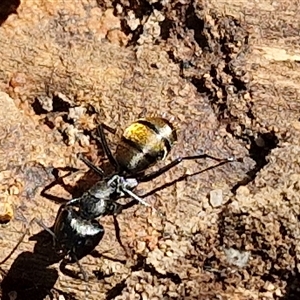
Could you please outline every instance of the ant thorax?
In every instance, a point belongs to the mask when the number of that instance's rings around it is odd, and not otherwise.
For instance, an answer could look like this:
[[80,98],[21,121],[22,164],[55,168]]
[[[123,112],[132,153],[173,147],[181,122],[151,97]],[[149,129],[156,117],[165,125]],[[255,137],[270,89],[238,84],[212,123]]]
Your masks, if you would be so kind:
[[116,209],[115,199],[128,196],[127,191],[134,189],[138,185],[138,181],[133,178],[125,178],[119,175],[114,175],[109,179],[105,179],[98,182],[89,190],[86,192],[79,198],[71,204],[78,207],[78,212],[81,217],[87,220],[92,220],[101,216],[113,213]]

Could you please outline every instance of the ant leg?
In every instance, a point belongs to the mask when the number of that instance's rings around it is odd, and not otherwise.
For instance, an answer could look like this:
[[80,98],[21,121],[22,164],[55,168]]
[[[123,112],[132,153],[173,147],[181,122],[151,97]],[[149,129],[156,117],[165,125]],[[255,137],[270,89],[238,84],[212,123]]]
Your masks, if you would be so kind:
[[111,215],[115,217],[116,216],[120,214],[123,210],[124,204],[119,203],[115,201],[110,201],[110,205],[108,206],[107,207],[107,211],[105,215]]
[[52,236],[55,241],[56,239],[56,237],[53,231],[49,228],[40,220],[37,220],[36,218],[35,222],[42,228],[46,231]]
[[104,123],[101,123],[101,125],[103,128],[104,129],[113,134],[114,135],[115,135],[117,130],[116,129],[109,126]]
[[35,218],[33,218],[29,223],[25,231],[22,235],[17,243],[11,251],[6,258],[1,261],[0,260],[0,265],[5,263],[13,254],[19,246],[23,241],[25,237],[29,232],[30,227],[31,227],[34,222],[38,224],[40,226],[55,238],[55,237],[54,233],[39,220]]
[[[66,274],[66,271],[70,277],[71,275],[71,277],[75,275],[74,272],[66,268],[67,265],[69,264],[68,259],[66,256],[61,262],[59,266],[60,269],[62,273]],[[79,261],[77,257],[74,253],[69,253],[71,254],[70,258],[72,258],[76,263],[80,271],[80,272],[83,276],[84,281],[87,282],[88,282],[88,278],[87,274]]]
[[[191,174],[185,174],[174,180],[170,182],[164,184],[138,197],[141,198],[145,198],[153,194],[162,190],[175,184],[176,183],[187,179],[187,178],[195,176],[210,170],[225,164],[229,162],[230,160],[227,159],[227,160],[222,161],[217,164]],[[122,210],[130,208],[139,202],[139,200],[135,198],[134,199],[128,203],[124,205],[123,204]],[[163,217],[164,217],[164,213],[163,215],[160,211],[159,214]],[[242,159],[237,159],[237,161],[240,161]]]
[[213,160],[217,161],[223,164],[224,163],[235,161],[235,157],[231,157],[223,159],[219,158],[206,154],[202,154],[200,155],[191,156],[183,157],[179,157],[167,165],[161,168],[160,169],[149,174],[143,175],[142,176],[138,178],[138,182],[145,182],[150,181],[161,175],[169,170],[182,162],[182,161],[187,160],[193,160],[209,158]]
[[101,177],[105,176],[104,175],[104,171],[100,168],[95,165],[89,160],[81,154],[79,154],[78,157],[81,161],[85,163],[88,167]]
[[[149,196],[164,189],[173,185],[178,182],[185,180],[190,177],[192,177],[200,174],[228,163],[227,159],[218,163],[217,164],[206,168],[191,174],[185,174],[174,180],[170,182],[164,184],[140,196],[142,198],[148,197]],[[131,207],[135,204],[136,200],[134,200],[125,205],[123,209],[126,209]]]
[[69,200],[66,204],[65,202],[65,206],[70,206],[74,205],[75,207],[79,207],[80,205],[81,198],[76,198]]
[[[55,186],[58,185],[62,186],[66,191],[70,192],[70,190],[67,185],[64,184],[63,179],[68,176],[73,172],[79,171],[76,169],[71,168],[73,169],[66,174],[60,177],[58,175],[58,171],[59,170],[55,169],[55,175],[54,173],[55,180],[49,184],[45,187],[43,189],[40,194],[41,194],[41,196],[51,200],[57,203],[61,204],[65,199],[63,199],[60,197],[55,196],[48,193],[48,189],[49,190]],[[75,170],[77,171],[72,171]]]
[[109,161],[114,167],[116,171],[119,171],[119,165],[112,153],[109,147],[104,133],[104,129],[106,129],[111,132],[111,130],[108,130],[109,127],[102,123],[97,127],[98,134],[99,134],[102,145],[104,152],[107,157]]
[[116,215],[113,216],[115,230],[116,236],[116,238],[118,242],[123,249],[126,254],[127,255],[129,254],[126,252],[128,252],[126,248],[122,242],[120,234],[121,231],[120,228]]
[[87,282],[88,282],[88,276],[86,272],[85,271],[77,258],[78,257],[74,254],[72,255],[75,260],[77,265],[79,268],[81,273],[82,273],[84,281]]

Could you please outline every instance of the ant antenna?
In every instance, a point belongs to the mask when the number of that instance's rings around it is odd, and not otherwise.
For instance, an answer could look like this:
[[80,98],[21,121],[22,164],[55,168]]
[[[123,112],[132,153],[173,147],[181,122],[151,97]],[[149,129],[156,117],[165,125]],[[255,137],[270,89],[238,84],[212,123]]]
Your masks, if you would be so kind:
[[135,200],[148,207],[151,207],[152,210],[160,216],[162,217],[163,216],[162,212],[161,212],[158,210],[153,206],[147,202],[145,201],[140,197],[133,192],[129,190],[128,189],[123,187],[122,190],[123,192],[131,197]]

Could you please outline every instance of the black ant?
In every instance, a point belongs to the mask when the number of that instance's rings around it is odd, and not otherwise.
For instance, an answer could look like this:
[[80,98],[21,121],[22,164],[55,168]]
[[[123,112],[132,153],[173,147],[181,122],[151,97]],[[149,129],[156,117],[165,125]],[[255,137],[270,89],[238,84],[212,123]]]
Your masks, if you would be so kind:
[[[115,157],[112,153],[109,147],[104,133],[104,129],[112,131],[110,128],[103,124],[98,125],[98,134],[105,153],[110,162],[115,169],[115,173],[105,178],[104,171],[82,156],[79,157],[85,164],[103,178],[94,185],[79,198],[75,198],[62,205],[59,209],[53,228],[49,229],[39,221],[34,220],[52,235],[57,250],[64,256],[68,256],[70,262],[77,262],[85,281],[87,277],[79,262],[81,258],[89,253],[98,245],[104,234],[104,229],[100,223],[94,219],[107,215],[118,215],[123,209],[123,205],[118,203],[117,200],[123,197],[130,197],[144,205],[151,206],[139,196],[133,192],[139,183],[151,181],[185,160],[194,160],[198,159],[209,158],[219,162],[218,164],[208,169],[216,167],[235,160],[234,158],[221,159],[205,154],[183,157],[179,157],[167,165],[149,174],[145,174],[144,171],[157,162],[166,158],[172,147],[177,140],[177,136],[176,131],[170,122],[163,118],[144,118],[136,121],[126,128],[123,134],[121,141],[117,147]],[[4,263],[7,260],[22,241],[26,233],[25,233],[8,257],[3,260],[0,264]]]

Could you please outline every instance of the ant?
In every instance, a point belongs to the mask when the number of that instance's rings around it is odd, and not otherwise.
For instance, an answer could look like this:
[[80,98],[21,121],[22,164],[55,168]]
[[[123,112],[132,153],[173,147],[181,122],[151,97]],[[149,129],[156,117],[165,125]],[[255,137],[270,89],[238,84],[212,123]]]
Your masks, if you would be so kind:
[[[139,119],[131,124],[125,129],[120,142],[117,146],[115,157],[112,153],[109,147],[105,136],[104,129],[116,133],[111,128],[101,123],[97,129],[99,137],[105,153],[111,165],[116,169],[112,175],[105,177],[104,171],[85,158],[81,154],[79,157],[87,166],[103,178],[94,185],[79,198],[75,198],[60,206],[54,225],[51,229],[47,228],[44,224],[36,219],[32,220],[36,222],[53,236],[54,243],[56,250],[64,256],[69,258],[69,262],[76,262],[86,282],[88,280],[87,276],[79,262],[80,259],[92,251],[100,242],[104,234],[104,227],[95,219],[107,215],[118,215],[123,209],[124,206],[116,201],[123,197],[130,197],[147,206],[151,206],[133,191],[141,182],[148,182],[158,177],[185,160],[192,160],[209,158],[220,163],[208,169],[217,167],[226,163],[236,160],[231,157],[226,159],[222,159],[206,154],[182,157],[177,158],[165,166],[146,175],[144,171],[159,161],[165,159],[169,153],[177,139],[177,134],[175,129],[171,123],[166,119],[157,117],[158,118],[147,118]],[[12,254],[25,237],[26,232],[21,238],[10,254],[0,264],[4,263]]]

